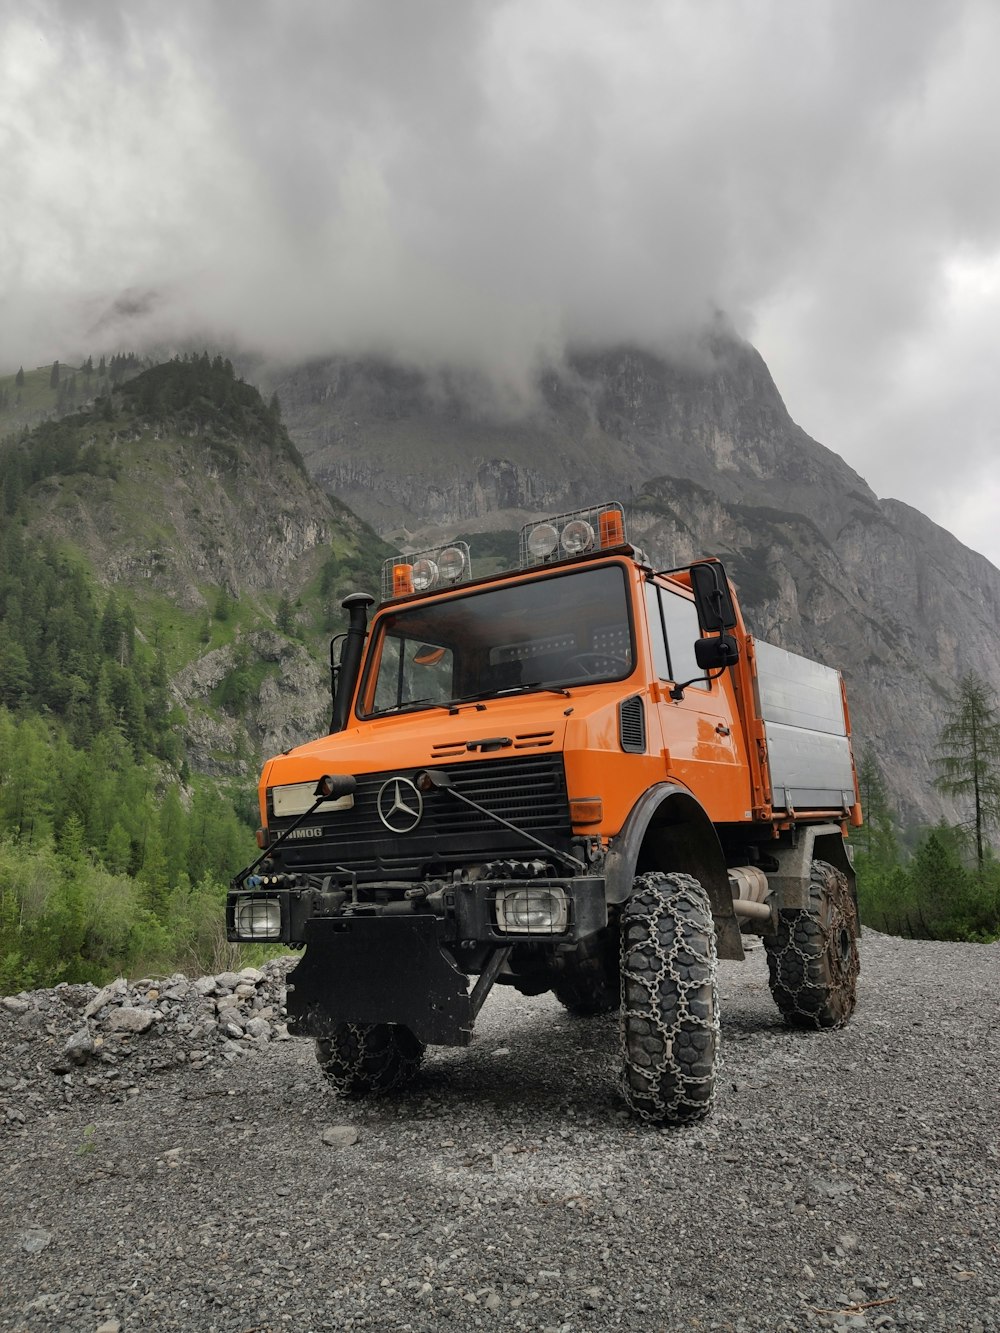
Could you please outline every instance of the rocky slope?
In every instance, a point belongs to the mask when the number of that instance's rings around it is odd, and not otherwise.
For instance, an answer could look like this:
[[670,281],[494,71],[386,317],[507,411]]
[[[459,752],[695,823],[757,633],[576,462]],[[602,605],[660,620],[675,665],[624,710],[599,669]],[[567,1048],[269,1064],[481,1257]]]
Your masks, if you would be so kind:
[[[33,460],[25,479],[24,512],[32,533],[49,535],[85,563],[100,583],[128,594],[140,632],[166,655],[174,698],[183,709],[187,760],[196,769],[228,775],[256,770],[261,754],[275,753],[324,730],[330,707],[326,638],[339,626],[339,598],[355,586],[375,587],[382,546],[368,526],[311,480],[276,414],[220,360],[196,359],[148,369],[115,392],[114,399],[43,428],[20,446]],[[237,672],[241,675],[235,702],[220,697]],[[283,599],[285,624],[277,624]]]
[[517,527],[527,517],[615,496],[626,502],[633,528],[654,561],[666,567],[701,554],[719,554],[730,564],[753,629],[763,637],[844,669],[857,734],[875,745],[906,823],[954,813],[931,788],[933,743],[958,674],[975,668],[1000,689],[996,628],[1000,614],[1000,571],[922,515],[895,500],[879,500],[859,475],[792,422],[764,362],[752,347],[719,334],[673,364],[631,348],[575,356],[540,377],[537,398],[528,407],[501,402],[492,390],[456,375],[431,375],[375,361],[333,360],[264,377],[278,390],[291,432],[312,475],[387,534],[416,545],[454,532]]

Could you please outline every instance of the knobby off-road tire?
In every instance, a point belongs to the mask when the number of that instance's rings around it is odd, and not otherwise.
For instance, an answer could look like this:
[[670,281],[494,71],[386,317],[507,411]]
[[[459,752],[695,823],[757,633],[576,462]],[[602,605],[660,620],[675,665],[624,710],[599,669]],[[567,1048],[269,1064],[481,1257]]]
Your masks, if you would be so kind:
[[713,1103],[720,1045],[715,931],[709,901],[699,882],[688,875],[651,873],[637,877],[621,921],[621,1035],[624,1061],[622,1087],[627,1104],[646,1120],[676,1125],[705,1117]]
[[364,1025],[345,1023],[337,1025],[333,1037],[319,1039],[316,1043],[317,1058],[323,1075],[341,1097],[352,1098],[383,1094],[402,1088],[415,1077],[424,1053],[424,1046],[407,1027],[390,1024]]
[[552,983],[552,991],[569,1013],[582,1018],[613,1012],[620,1007],[620,984],[618,934],[615,927],[605,929],[581,945],[573,958],[561,966]]
[[846,877],[832,865],[816,859],[811,866],[810,908],[781,910],[776,934],[765,942],[769,968],[769,982],[772,995],[787,1024],[813,1028],[837,1028],[847,1023],[855,1007],[859,962],[857,913]]

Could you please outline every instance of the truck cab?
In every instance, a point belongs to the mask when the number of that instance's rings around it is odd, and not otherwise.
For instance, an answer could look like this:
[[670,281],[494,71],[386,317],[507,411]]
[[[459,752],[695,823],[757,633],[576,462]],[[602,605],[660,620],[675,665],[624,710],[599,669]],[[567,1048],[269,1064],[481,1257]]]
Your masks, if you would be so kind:
[[[697,1118],[712,1105],[719,1040],[715,958],[740,958],[749,932],[765,939],[775,999],[789,1021],[827,1027],[845,1021],[854,1005],[858,929],[853,877],[843,835],[860,818],[846,701],[838,672],[752,640],[721,562],[707,559],[679,569],[655,570],[628,539],[623,508],[614,502],[526,524],[517,568],[474,578],[469,548],[459,542],[386,562],[380,603],[369,626],[370,597],[357,593],[344,602],[351,619],[338,664],[330,734],[269,760],[260,778],[261,856],[234,879],[227,906],[229,939],[280,941],[306,951],[289,980],[290,1030],[315,1038],[321,1066],[336,1089],[347,1095],[383,1092],[409,1081],[427,1044],[465,1045],[472,1039],[476,1016],[494,983],[534,994],[549,990],[577,1014],[622,1010],[623,1092],[639,1115],[668,1122]],[[817,937],[804,958],[795,932]]]

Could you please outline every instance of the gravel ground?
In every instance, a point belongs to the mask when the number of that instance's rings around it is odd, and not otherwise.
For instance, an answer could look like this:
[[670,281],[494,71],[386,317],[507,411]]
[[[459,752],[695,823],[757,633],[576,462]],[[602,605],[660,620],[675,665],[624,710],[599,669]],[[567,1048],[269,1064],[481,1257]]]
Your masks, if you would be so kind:
[[[362,1329],[698,1330],[931,1329],[960,1333],[1000,1330],[1000,1036],[1000,947],[913,942],[865,934],[859,1008],[846,1030],[803,1034],[783,1028],[770,999],[762,949],[742,964],[722,964],[724,1068],[715,1113],[693,1129],[658,1130],[634,1121],[617,1101],[616,1021],[570,1019],[550,995],[528,1000],[497,987],[484,1009],[472,1049],[431,1051],[418,1086],[388,1102],[340,1103],[322,1085],[309,1043],[283,1039],[274,973],[186,985],[182,979],[112,994],[84,1021],[93,987],[36,993],[0,1007],[1,1329],[118,1333],[184,1329],[220,1333]],[[113,1015],[156,1007],[156,1023]]]

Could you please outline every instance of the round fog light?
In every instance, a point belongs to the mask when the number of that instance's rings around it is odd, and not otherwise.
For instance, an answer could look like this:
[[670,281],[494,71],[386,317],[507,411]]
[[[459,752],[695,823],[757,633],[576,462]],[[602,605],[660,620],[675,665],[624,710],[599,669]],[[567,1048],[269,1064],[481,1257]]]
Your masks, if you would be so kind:
[[552,554],[558,546],[559,537],[554,525],[547,523],[543,523],[533,529],[528,535],[527,544],[530,554],[537,559],[543,559]]
[[593,546],[595,538],[594,528],[584,520],[578,519],[568,523],[562,531],[561,542],[564,549],[568,554],[573,555],[583,553]]
[[441,578],[448,582],[455,582],[462,576],[465,565],[465,555],[458,547],[449,547],[440,552],[438,559],[438,568]]
[[417,561],[412,567],[412,577],[414,589],[418,591],[424,591],[432,587],[437,580],[439,571],[434,561],[425,558]]

